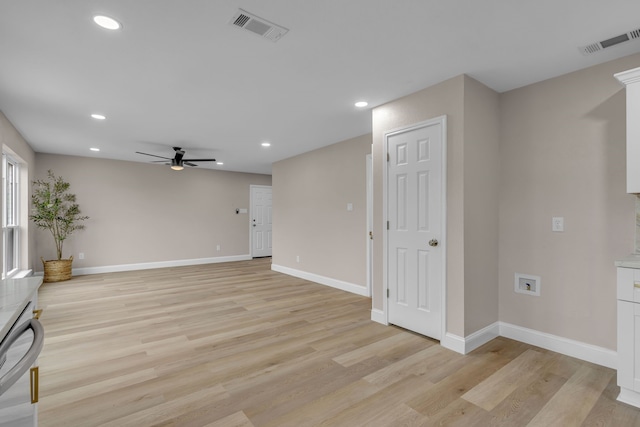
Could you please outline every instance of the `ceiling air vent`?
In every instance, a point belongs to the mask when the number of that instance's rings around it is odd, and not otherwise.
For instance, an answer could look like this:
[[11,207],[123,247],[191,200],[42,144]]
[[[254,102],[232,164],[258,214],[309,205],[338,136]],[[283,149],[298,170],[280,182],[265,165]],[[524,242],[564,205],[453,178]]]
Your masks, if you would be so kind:
[[244,29],[274,42],[278,41],[283,36],[288,32],[288,29],[256,16],[242,9],[238,9],[237,13],[231,19],[230,24]]
[[636,39],[640,39],[640,29],[637,29],[611,38],[606,40],[590,44],[579,48],[583,55],[590,55],[607,48],[626,42]]

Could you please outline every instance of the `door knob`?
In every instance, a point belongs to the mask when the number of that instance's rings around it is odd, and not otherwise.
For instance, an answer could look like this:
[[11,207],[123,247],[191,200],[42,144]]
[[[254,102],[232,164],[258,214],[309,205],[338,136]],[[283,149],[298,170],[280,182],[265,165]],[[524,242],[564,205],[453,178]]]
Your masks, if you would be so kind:
[[438,242],[439,243],[437,239],[432,239],[428,242],[430,246],[434,247],[438,246]]

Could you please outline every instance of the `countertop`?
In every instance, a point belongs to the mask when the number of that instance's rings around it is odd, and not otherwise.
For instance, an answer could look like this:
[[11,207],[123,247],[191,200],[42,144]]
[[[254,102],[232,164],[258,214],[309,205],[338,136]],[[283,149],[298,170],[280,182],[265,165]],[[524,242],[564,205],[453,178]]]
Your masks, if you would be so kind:
[[0,282],[0,341],[4,338],[23,310],[36,294],[43,281],[43,277],[39,276],[31,276],[31,277],[16,279],[5,279]]
[[621,260],[615,261],[615,265],[618,267],[633,268],[640,269],[640,254],[632,254],[627,257]]

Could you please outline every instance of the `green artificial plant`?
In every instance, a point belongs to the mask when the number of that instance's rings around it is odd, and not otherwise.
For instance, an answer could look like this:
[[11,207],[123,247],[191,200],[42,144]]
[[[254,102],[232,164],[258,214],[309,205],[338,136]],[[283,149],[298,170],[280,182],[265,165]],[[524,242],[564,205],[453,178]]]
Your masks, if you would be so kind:
[[30,218],[38,228],[49,230],[55,241],[58,261],[62,259],[62,250],[64,241],[76,230],[81,230],[85,228],[80,222],[90,218],[82,215],[79,206],[76,202],[76,195],[68,192],[70,184],[64,181],[62,177],[56,177],[50,169],[48,172],[48,179],[44,180],[33,180],[32,207],[33,209]]

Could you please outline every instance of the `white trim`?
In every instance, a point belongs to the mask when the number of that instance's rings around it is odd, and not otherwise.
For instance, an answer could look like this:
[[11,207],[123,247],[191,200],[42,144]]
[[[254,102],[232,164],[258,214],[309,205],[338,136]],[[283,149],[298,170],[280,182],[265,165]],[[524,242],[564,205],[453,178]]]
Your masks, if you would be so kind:
[[440,344],[444,347],[462,354],[467,354],[490,341],[499,336],[499,321],[492,324],[463,338],[450,333],[446,333],[444,338]]
[[440,341],[441,346],[461,354],[466,354],[464,353],[465,347],[465,341],[462,337],[449,333],[445,333],[443,337]]
[[367,296],[372,296],[372,270],[373,262],[372,258],[373,250],[373,240],[369,233],[373,233],[373,165],[372,154],[367,154],[366,157],[366,228],[367,232],[365,237],[366,239],[366,276]]
[[442,148],[441,160],[442,162],[441,192],[442,208],[442,236],[440,240],[442,253],[441,325],[441,341],[446,340],[447,320],[446,314],[447,302],[447,146],[447,116],[443,115],[438,117],[408,126],[390,130],[385,133],[383,139],[383,151],[382,155],[383,167],[383,234],[383,310],[386,324],[388,324],[388,298],[386,297],[388,290],[388,239],[386,229],[388,218],[388,163],[387,159],[388,147],[388,138],[394,134],[413,131],[413,130],[437,124],[441,124]]
[[603,366],[613,369],[617,369],[618,361],[617,352],[609,349],[542,332],[518,326],[503,322],[499,322],[499,326],[500,336],[512,339],[559,353]]
[[385,325],[388,325],[384,311],[378,309],[372,308],[371,313],[371,320],[378,323]]
[[480,330],[473,333],[465,338],[465,354],[466,354],[487,343],[500,335],[499,322],[496,322]]
[[619,81],[626,86],[639,82],[640,82],[640,67],[628,70],[614,74],[614,77]]
[[13,279],[16,279],[25,278],[33,275],[33,271],[30,269],[26,269],[28,270],[18,270],[14,275],[9,278]]
[[621,387],[620,392],[617,398],[618,401],[637,407],[640,407],[640,393]]
[[556,352],[565,355],[617,370],[617,352],[604,348],[585,343],[503,322],[496,322],[464,338],[447,332],[441,342],[441,346],[461,354],[467,354],[495,338],[501,336]]
[[300,278],[349,292],[363,296],[368,296],[366,287],[359,285],[311,273],[279,265],[272,264],[271,269],[274,271]]
[[[83,275],[130,271],[151,269],[173,267],[207,264],[229,262],[251,260],[251,255],[242,255],[218,257],[165,261],[142,263],[118,265],[78,268],[73,268],[72,275]],[[42,277],[43,271],[38,271],[33,274]]]
[[442,279],[443,287],[441,291],[441,315],[442,335],[445,336],[447,329],[447,290],[448,286],[447,275],[447,249],[448,245],[447,222],[447,181],[447,165],[448,161],[447,153],[448,149],[447,128],[447,116],[443,115],[435,119],[440,121],[442,128],[442,176],[441,183],[442,187],[441,192],[442,210],[441,214],[442,220],[442,248],[443,252],[442,259]]

